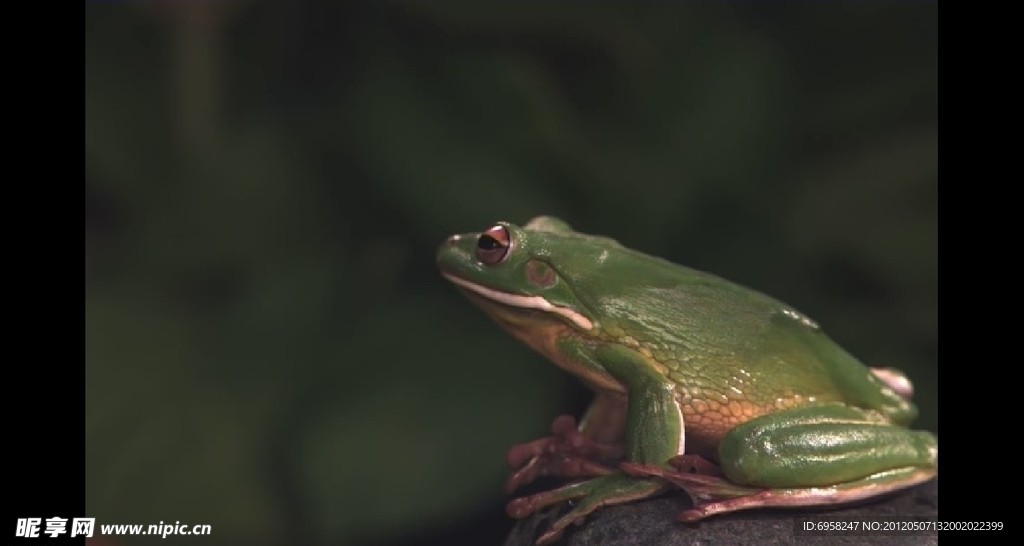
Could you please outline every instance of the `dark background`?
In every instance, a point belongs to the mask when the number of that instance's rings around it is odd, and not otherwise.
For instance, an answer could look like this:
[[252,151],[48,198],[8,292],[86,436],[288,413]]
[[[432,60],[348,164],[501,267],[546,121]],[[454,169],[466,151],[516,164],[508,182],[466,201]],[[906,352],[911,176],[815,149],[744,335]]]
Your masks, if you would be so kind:
[[498,329],[436,274],[432,252],[450,233],[480,230],[501,219],[521,223],[540,213],[559,215],[576,227],[764,291],[813,316],[832,337],[868,364],[900,367],[915,381],[921,428],[936,429],[937,291],[936,3],[646,3],[642,5],[439,2],[333,2],[182,1],[86,3],[86,515],[99,523],[209,523],[215,537],[168,540],[252,544],[428,544],[472,537],[482,544],[499,542],[512,524],[503,514],[504,452],[510,444],[543,435],[553,415],[583,410],[588,394],[576,383]]

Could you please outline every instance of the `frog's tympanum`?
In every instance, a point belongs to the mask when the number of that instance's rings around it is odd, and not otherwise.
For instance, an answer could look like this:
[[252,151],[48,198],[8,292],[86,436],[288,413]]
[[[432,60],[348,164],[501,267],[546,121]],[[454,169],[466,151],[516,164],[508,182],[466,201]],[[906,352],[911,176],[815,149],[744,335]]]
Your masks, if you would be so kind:
[[937,440],[931,433],[906,428],[916,416],[910,381],[896,369],[867,367],[829,338],[813,320],[786,304],[723,279],[623,247],[610,238],[579,233],[554,217],[537,217],[522,227],[502,221],[485,231],[451,236],[441,247],[436,258],[442,274],[509,333],[591,387],[597,396],[579,423],[567,415],[554,419],[551,436],[512,447],[507,458],[513,471],[505,486],[509,492],[542,476],[565,477],[574,481],[556,489],[515,499],[507,505],[510,516],[521,518],[547,506],[576,499],[574,506],[542,535],[537,544],[553,543],[567,526],[602,506],[642,499],[679,486],[691,497],[694,507],[679,514],[679,520],[693,521],[721,513],[754,508],[836,505],[882,495],[923,482],[937,475]]

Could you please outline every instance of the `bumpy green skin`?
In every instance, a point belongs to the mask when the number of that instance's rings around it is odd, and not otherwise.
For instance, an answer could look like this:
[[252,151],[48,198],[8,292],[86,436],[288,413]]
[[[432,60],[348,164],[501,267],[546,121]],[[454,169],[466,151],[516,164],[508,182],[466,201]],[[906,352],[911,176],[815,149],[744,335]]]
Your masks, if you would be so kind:
[[[471,298],[510,331],[599,391],[619,391],[628,398],[625,438],[627,460],[661,465],[678,453],[682,439],[686,450],[719,463],[726,477],[734,483],[767,488],[794,488],[877,482],[879,473],[908,468],[935,469],[938,452],[934,435],[904,429],[917,415],[916,408],[872,374],[869,369],[827,337],[815,323],[785,303],[719,278],[623,247],[612,239],[578,233],[556,218],[539,217],[524,227],[502,222],[513,243],[501,264],[483,264],[475,254],[479,233],[464,234],[451,239],[440,248],[437,259],[443,273],[504,294],[541,297],[556,306],[576,312],[592,322],[589,331],[555,313],[515,308],[472,293]],[[555,272],[555,280],[537,283],[538,261]],[[531,336],[553,339],[552,343],[533,342]]]

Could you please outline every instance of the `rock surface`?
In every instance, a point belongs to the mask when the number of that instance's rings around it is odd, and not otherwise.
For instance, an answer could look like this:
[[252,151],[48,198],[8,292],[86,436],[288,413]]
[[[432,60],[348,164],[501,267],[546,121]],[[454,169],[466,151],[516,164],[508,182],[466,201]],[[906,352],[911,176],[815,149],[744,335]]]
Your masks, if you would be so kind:
[[[938,491],[936,479],[885,499],[836,510],[760,510],[728,514],[689,524],[677,521],[674,516],[691,505],[687,496],[682,493],[601,509],[589,516],[582,527],[571,526],[556,545],[561,546],[688,546],[721,544],[766,546],[787,544],[840,546],[857,544],[916,545],[935,545],[938,541],[936,531],[898,534],[885,532],[831,532],[826,534],[796,533],[803,522],[820,519],[848,522],[880,521],[886,518],[898,518],[915,521],[935,521],[937,517]],[[504,546],[532,546],[536,539],[563,510],[554,509],[536,514],[519,522],[508,537]]]

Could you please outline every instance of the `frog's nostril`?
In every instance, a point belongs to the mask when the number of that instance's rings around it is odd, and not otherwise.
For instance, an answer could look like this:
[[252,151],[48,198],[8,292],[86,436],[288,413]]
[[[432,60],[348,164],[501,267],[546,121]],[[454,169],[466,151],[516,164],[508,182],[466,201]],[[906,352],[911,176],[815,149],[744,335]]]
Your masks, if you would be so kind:
[[456,245],[461,238],[460,235],[452,235],[446,240],[446,244],[450,246]]

